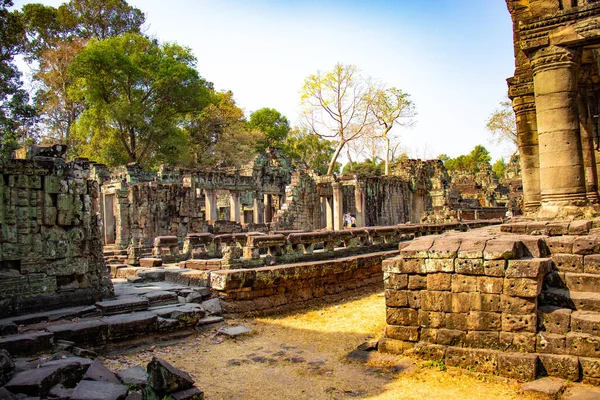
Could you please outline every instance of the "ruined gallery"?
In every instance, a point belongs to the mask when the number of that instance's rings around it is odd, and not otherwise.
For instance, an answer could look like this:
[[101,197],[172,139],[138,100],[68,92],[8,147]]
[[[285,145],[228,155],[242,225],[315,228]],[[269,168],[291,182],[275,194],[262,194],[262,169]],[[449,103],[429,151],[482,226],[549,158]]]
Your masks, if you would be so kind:
[[[474,172],[447,169],[443,161],[404,158],[392,164],[389,174],[322,174],[292,160],[281,148],[267,147],[242,167],[186,168],[162,166],[152,170],[134,162],[112,168],[84,157],[70,158],[65,144],[23,146],[0,164],[0,398],[152,398],[203,399],[203,394],[189,374],[155,356],[145,368],[133,367],[114,374],[95,358],[142,341],[149,345],[210,332],[235,337],[246,332],[243,326],[228,326],[228,319],[287,314],[334,302],[364,290],[385,292],[385,327],[373,348],[381,353],[414,357],[450,366],[531,383],[551,376],[561,384],[554,397],[571,381],[600,387],[600,100],[600,0],[505,0],[513,22],[515,73],[506,81],[516,120],[519,157],[513,157],[501,178],[487,165]],[[36,362],[23,360],[41,354],[60,354]],[[106,397],[84,397],[101,391]]]

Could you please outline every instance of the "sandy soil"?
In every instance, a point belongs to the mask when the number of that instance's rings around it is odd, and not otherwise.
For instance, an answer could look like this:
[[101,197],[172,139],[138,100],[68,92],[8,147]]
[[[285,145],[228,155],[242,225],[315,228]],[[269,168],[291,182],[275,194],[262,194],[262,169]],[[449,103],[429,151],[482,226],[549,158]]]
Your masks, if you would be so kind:
[[382,294],[372,292],[344,300],[337,304],[283,316],[239,320],[227,320],[228,325],[244,325],[254,331],[234,339],[223,337],[214,331],[197,334],[177,344],[107,357],[104,361],[110,369],[115,370],[138,364],[145,366],[152,356],[158,356],[189,372],[194,378],[198,387],[204,391],[206,399],[335,399],[356,398],[379,399],[528,399],[521,392],[518,382],[497,377],[478,374],[412,358],[361,352],[352,353],[355,357],[347,356],[363,342],[380,338],[385,324],[385,306]]

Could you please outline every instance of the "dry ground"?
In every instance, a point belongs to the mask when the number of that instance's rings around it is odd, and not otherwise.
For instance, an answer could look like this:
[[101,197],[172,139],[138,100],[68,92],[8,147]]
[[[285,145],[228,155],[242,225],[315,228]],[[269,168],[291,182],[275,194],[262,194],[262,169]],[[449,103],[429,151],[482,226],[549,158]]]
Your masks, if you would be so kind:
[[108,357],[104,362],[112,371],[138,364],[145,366],[152,356],[158,356],[189,372],[194,378],[198,387],[205,391],[205,399],[335,399],[356,398],[379,399],[528,399],[520,392],[519,383],[494,376],[480,375],[442,365],[410,358],[370,353],[370,360],[351,360],[346,356],[364,341],[380,338],[385,322],[385,308],[383,295],[371,292],[328,306],[283,316],[227,321],[229,325],[241,324],[253,329],[252,333],[231,340],[213,332],[198,334],[178,344]]

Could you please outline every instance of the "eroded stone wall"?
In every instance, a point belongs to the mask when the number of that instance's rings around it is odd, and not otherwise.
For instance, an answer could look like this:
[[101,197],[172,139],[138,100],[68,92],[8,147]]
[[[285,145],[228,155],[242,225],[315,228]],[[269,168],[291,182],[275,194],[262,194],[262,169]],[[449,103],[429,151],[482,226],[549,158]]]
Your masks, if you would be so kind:
[[92,303],[103,295],[110,294],[111,288],[110,282],[103,281],[106,268],[102,254],[101,221],[97,211],[99,191],[97,182],[90,178],[90,163],[84,159],[66,163],[63,158],[65,149],[59,145],[50,147],[33,147],[21,150],[17,155],[22,158],[0,162],[0,218],[1,224],[0,247],[0,316],[4,316]]

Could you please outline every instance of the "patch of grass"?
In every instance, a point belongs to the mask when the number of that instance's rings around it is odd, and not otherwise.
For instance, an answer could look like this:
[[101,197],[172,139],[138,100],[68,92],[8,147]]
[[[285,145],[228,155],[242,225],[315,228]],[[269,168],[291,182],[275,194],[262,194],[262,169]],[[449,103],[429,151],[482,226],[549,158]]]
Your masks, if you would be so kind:
[[432,369],[436,369],[440,371],[446,371],[446,365],[444,361],[445,360],[429,360],[422,363],[422,366],[426,368]]

